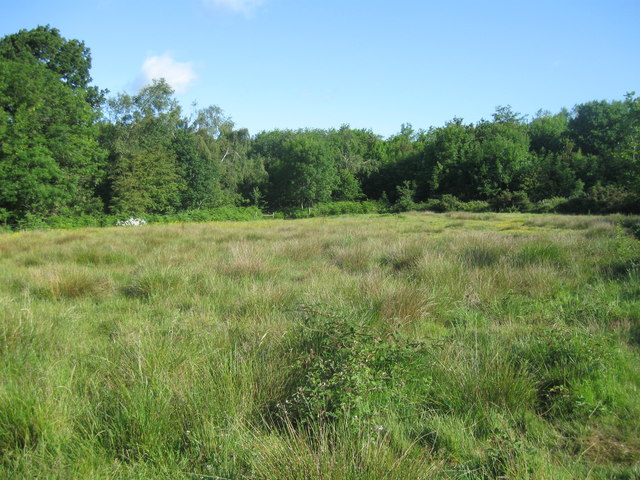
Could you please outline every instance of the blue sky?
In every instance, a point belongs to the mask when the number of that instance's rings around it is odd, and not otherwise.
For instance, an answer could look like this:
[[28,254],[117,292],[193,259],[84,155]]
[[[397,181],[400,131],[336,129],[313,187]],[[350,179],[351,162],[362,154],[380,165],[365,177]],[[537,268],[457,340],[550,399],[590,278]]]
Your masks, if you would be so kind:
[[346,124],[387,136],[398,132],[402,123],[411,123],[416,128],[439,126],[456,116],[472,123],[491,116],[496,106],[510,104],[516,111],[533,116],[539,108],[555,112],[585,101],[622,99],[627,91],[640,92],[640,0],[437,1],[419,0],[168,0],[1,0],[0,36],[46,24],[60,29],[63,36],[83,40],[92,51],[94,84],[115,93],[125,91],[131,93],[153,77],[164,76],[171,82],[187,112],[195,100],[199,106],[218,105],[241,127],[249,128],[251,133],[278,128],[331,128]]

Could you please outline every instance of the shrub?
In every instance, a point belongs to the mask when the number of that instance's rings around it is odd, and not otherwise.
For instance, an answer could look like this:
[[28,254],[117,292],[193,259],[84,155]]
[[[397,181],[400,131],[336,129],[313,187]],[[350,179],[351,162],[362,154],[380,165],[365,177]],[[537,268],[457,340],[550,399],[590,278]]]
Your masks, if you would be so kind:
[[597,207],[599,212],[604,213],[640,213],[640,197],[637,192],[633,192],[617,185],[596,185],[588,192],[588,197]]
[[491,209],[489,202],[477,200],[473,201],[465,202],[460,202],[460,208],[464,211],[477,213],[486,212],[490,211]]
[[415,195],[416,191],[416,182],[405,181],[403,184],[396,187],[397,193],[397,199],[394,205],[393,210],[397,212],[416,210],[416,204],[414,200]]
[[336,202],[319,203],[312,207],[305,209],[294,208],[286,209],[281,212],[275,212],[279,218],[306,218],[326,216],[341,215],[369,214],[374,213],[382,213],[387,210],[381,201],[365,201],[361,202],[351,201],[340,201]]
[[640,195],[636,192],[614,185],[596,185],[587,192],[570,198],[565,202],[557,206],[557,211],[561,213],[585,213],[589,214],[596,213],[640,213]]
[[441,198],[437,199],[430,199],[420,205],[420,210],[429,210],[437,212],[443,212],[456,211],[462,209],[462,202],[459,201],[458,198],[453,195],[445,194]]
[[564,204],[568,202],[568,199],[565,197],[552,197],[552,198],[541,200],[531,205],[531,211],[534,213],[555,213],[561,209]]
[[491,210],[489,202],[476,200],[467,202],[460,201],[455,195],[446,194],[438,199],[430,199],[425,202],[421,203],[416,206],[416,210],[425,210],[437,212],[463,211],[480,213],[481,212],[486,212]]
[[163,224],[189,222],[224,221],[245,221],[263,217],[262,211],[256,207],[223,206],[211,209],[191,210],[168,214],[141,214],[136,218],[102,214],[69,216],[71,215],[56,215],[48,217],[41,217],[31,214],[27,214],[15,224],[15,228],[21,230],[46,229],[66,229],[86,227],[124,226],[141,225],[145,223],[159,223]]
[[637,218],[625,218],[620,222],[622,227],[629,231],[636,239],[640,240],[640,218],[636,217]]
[[512,192],[508,190],[503,190],[490,200],[490,204],[492,205],[493,209],[499,212],[521,212],[528,211],[531,206],[527,193],[523,191],[518,191]]
[[389,338],[378,334],[368,325],[360,321],[308,311],[305,315],[303,324],[298,337],[300,354],[296,366],[296,382],[291,396],[281,406],[288,418],[304,423],[313,421],[352,418],[362,420],[382,410],[384,405],[397,404],[413,383],[427,384],[428,380],[418,371],[419,361],[424,352],[420,344],[410,342],[395,334]]
[[188,210],[181,212],[171,214],[143,215],[140,217],[151,223],[160,223],[164,224],[169,223],[198,222],[217,221],[240,221],[253,220],[263,217],[262,211],[257,207],[253,206],[247,207],[225,206],[209,209]]

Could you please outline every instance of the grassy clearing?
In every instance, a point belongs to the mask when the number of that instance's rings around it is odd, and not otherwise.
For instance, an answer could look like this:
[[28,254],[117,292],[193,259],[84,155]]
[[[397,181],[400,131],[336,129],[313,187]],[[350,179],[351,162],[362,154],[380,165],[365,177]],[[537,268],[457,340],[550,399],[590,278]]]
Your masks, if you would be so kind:
[[0,242],[0,478],[158,478],[299,479],[516,478],[520,479],[635,478],[640,474],[640,273],[640,242],[619,227],[617,218],[456,213],[448,214],[413,214],[94,229],[3,234]]

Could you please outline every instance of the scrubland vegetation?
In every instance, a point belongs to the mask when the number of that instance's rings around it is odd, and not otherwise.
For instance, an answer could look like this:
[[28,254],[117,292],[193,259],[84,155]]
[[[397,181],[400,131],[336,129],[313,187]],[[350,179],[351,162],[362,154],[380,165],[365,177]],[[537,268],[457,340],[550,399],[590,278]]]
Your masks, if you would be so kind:
[[0,478],[367,479],[518,479],[637,478],[640,473],[640,243],[632,234],[638,219],[613,217],[579,217],[464,212],[441,214],[422,213],[226,223],[211,223],[5,233],[0,240]]

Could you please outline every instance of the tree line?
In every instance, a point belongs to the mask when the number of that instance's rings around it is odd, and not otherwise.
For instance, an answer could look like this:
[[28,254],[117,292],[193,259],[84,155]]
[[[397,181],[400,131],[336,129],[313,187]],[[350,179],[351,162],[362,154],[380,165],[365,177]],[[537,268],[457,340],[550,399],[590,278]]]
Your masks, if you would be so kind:
[[91,53],[82,41],[64,39],[56,28],[39,26],[0,39],[0,221],[12,225],[28,217],[116,214],[121,215],[158,214],[207,209],[230,205],[251,205],[270,210],[304,209],[329,202],[374,200],[397,210],[433,206],[477,205],[496,210],[545,209],[572,212],[640,212],[640,98],[629,92],[622,100],[588,102],[554,113],[540,111],[530,120],[506,107],[498,107],[490,119],[468,124],[458,117],[439,127],[417,130],[404,124],[399,133],[386,139],[366,129],[349,128],[264,131],[252,136],[246,129],[240,128],[216,105],[185,114],[165,80],[157,80],[133,95],[123,93],[113,96],[91,84]]

